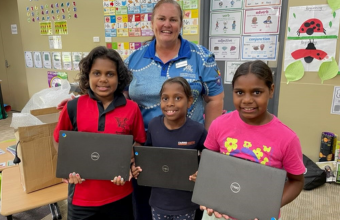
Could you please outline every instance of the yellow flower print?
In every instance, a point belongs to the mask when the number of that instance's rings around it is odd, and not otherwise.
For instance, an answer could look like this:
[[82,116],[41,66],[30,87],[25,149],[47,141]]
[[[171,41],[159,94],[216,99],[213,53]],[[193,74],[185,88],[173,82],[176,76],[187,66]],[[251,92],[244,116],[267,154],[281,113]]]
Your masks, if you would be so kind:
[[261,160],[261,164],[265,165],[268,161],[269,161],[267,157],[266,156],[263,160],[262,162]]
[[257,150],[253,150],[254,153],[259,160],[260,160],[263,155],[263,151],[262,153],[260,148],[255,149]]
[[232,152],[230,151],[235,150],[237,149],[237,145],[238,139],[228,138],[227,137],[225,144],[226,149],[227,147],[228,152]]
[[266,147],[268,146],[263,145],[263,151],[270,153],[269,152],[271,151],[271,147]]
[[252,147],[252,143],[247,141],[244,141],[243,147],[248,148]]

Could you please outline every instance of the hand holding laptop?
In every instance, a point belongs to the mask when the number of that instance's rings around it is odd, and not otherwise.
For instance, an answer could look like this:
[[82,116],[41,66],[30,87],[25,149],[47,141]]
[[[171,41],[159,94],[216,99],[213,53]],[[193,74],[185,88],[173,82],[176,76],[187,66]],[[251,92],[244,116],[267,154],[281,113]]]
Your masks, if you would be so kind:
[[190,176],[189,175],[189,180],[195,182],[197,177],[197,173],[198,171],[195,172],[195,173]]
[[[213,209],[208,208],[204,206],[200,206],[201,211],[202,210],[206,210],[208,215],[211,216],[213,215],[211,214],[214,214],[216,218],[222,218],[222,217],[226,219],[230,219],[232,218],[227,215],[223,214],[222,214],[218,212],[213,210]],[[254,220],[258,220],[256,217]]]

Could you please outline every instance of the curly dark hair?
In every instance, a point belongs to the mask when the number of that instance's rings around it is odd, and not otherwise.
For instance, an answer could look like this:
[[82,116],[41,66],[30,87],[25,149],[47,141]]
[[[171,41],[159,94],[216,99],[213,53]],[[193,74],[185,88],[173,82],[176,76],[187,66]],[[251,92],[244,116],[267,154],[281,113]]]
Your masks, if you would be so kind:
[[79,86],[82,94],[86,94],[90,88],[89,83],[89,75],[93,64],[97,58],[109,59],[115,63],[117,67],[118,79],[118,86],[114,94],[123,92],[126,87],[128,86],[132,79],[132,74],[130,70],[126,66],[119,54],[119,53],[112,49],[109,49],[103,46],[99,46],[93,49],[92,49],[90,53],[80,61],[79,65],[80,71],[77,76],[77,81],[79,82]]

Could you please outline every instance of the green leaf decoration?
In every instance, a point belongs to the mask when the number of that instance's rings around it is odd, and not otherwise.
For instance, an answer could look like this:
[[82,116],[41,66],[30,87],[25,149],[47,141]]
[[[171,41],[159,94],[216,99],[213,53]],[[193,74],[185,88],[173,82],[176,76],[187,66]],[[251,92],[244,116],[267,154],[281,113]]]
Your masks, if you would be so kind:
[[337,17],[336,16],[336,12],[334,10],[333,14],[333,18]]
[[288,32],[290,32],[290,27],[288,27]]
[[340,1],[338,0],[328,0],[328,4],[329,6],[333,11],[333,12],[338,9],[340,9]]
[[330,27],[332,27],[332,21],[330,21],[329,24]]
[[301,60],[298,60],[288,65],[285,71],[285,76],[287,80],[287,84],[292,81],[296,81],[301,79],[304,75],[304,68],[303,64]]
[[332,56],[332,61],[323,62],[320,66],[319,69],[318,74],[320,78],[323,81],[321,82],[322,84],[324,80],[328,80],[334,78],[338,73],[338,65],[334,58]]
[[294,12],[293,15],[295,19],[296,17],[295,13]]

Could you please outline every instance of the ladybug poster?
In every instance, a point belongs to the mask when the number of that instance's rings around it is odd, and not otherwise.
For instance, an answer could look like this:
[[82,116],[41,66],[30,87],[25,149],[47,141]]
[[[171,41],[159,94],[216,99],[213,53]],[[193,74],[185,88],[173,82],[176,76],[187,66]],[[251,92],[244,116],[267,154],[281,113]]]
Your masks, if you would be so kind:
[[332,38],[336,39],[338,35],[339,30],[340,10],[333,11],[328,5],[312,5],[308,6],[291,7],[289,10],[289,15],[287,31],[287,36],[288,40],[311,39],[328,39]]
[[291,40],[286,42],[285,57],[284,68],[286,69],[289,64],[294,62],[298,60],[301,60],[304,66],[305,71],[311,71],[315,72],[319,71],[319,68],[322,62],[331,61],[331,57],[335,58],[336,51],[336,47],[337,39],[305,39],[303,40]]

